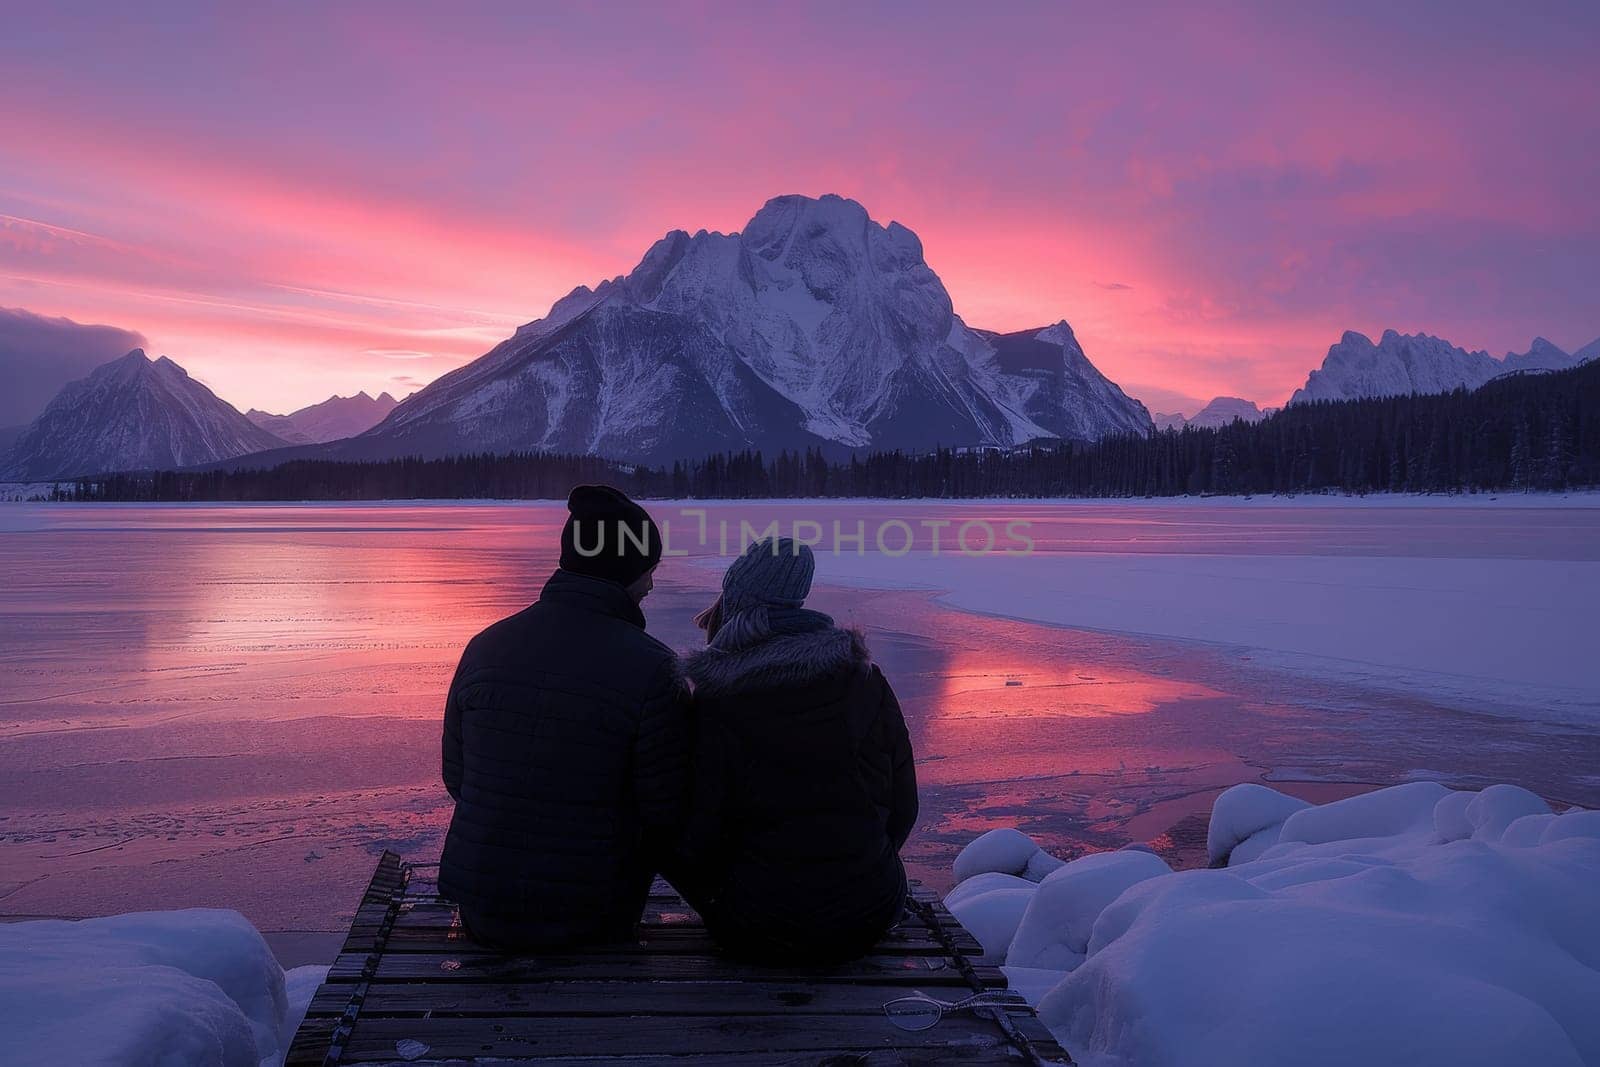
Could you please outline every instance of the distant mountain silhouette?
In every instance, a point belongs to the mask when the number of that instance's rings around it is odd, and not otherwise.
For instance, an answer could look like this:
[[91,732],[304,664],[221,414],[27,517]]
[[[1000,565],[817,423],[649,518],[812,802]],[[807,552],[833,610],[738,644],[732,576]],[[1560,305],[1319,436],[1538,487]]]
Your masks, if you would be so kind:
[[0,468],[5,479],[19,481],[56,479],[121,470],[166,469],[201,464],[283,445],[280,438],[257,426],[166,357],[151,361],[142,349],[136,349],[62,388],[43,413],[20,433]]
[[387,391],[374,398],[363,391],[349,397],[334,396],[325,401],[299,409],[287,415],[278,415],[252,408],[244,414],[250,421],[285,441],[296,444],[324,443],[357,435],[376,425],[399,404]]

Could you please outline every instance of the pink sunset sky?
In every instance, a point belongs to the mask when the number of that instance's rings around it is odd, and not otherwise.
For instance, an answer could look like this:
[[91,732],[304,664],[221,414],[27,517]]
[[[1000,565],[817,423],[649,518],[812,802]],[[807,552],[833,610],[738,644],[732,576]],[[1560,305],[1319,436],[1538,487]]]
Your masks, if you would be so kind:
[[408,392],[485,351],[575,286],[628,271],[669,228],[736,230],[772,195],[837,192],[915,230],[964,319],[1005,331],[1068,319],[1095,364],[1154,410],[1191,412],[1216,393],[1281,404],[1345,329],[1424,331],[1500,356],[1542,334],[1569,351],[1600,336],[1600,7],[1592,3],[1152,5],[611,5],[159,5],[44,5],[8,14],[0,38],[0,305],[137,331],[236,406],[284,410],[354,390]]

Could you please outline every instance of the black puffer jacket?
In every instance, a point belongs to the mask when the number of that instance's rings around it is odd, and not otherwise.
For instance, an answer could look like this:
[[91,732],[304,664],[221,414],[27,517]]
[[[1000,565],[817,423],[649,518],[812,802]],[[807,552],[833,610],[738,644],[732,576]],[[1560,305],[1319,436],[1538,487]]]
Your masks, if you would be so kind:
[[864,954],[901,915],[906,878],[898,853],[916,822],[918,803],[912,752],[901,710],[891,689],[854,630],[830,629],[775,637],[740,652],[705,650],[689,658],[685,667],[695,687],[695,744],[693,801],[682,866],[670,873],[703,915],[712,934],[732,954],[773,962],[836,961]]
[[687,692],[673,651],[644,633],[644,617],[620,585],[557,570],[533,606],[486,629],[467,645],[450,690],[444,721],[442,777],[456,805],[441,860],[440,891],[459,903],[465,924],[478,940],[509,949],[547,947],[625,938],[639,918],[656,864],[678,840],[687,797]]

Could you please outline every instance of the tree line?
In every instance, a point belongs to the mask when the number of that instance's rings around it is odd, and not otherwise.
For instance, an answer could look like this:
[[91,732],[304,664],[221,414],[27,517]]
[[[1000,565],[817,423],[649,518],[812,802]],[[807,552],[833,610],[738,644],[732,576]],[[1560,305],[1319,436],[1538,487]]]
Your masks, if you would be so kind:
[[757,451],[718,454],[665,466],[627,465],[591,456],[525,452],[369,461],[293,461],[274,468],[115,474],[57,486],[55,498],[94,501],[348,501],[402,499],[563,499],[574,484],[605,481],[638,496],[686,499],[787,498],[1159,497],[1180,495],[1555,490],[1600,486],[1600,360],[1568,371],[1509,375],[1470,392],[1312,403],[1287,408],[1259,422],[1111,437],[1095,442],[1055,442],[1005,451],[939,448],[927,453],[885,451],[833,460],[817,449],[768,457]]

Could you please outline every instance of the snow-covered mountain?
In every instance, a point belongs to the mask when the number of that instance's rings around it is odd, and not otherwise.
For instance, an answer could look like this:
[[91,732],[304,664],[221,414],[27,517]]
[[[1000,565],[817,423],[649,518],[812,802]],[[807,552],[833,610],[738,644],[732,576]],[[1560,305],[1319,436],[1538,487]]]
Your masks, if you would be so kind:
[[22,481],[61,478],[119,470],[164,469],[201,464],[281,446],[284,441],[255,425],[166,357],[152,361],[139,348],[63,387],[42,414],[21,433],[3,465],[5,479]]
[[489,353],[406,399],[382,423],[336,452],[343,455],[443,454],[474,450],[542,449],[656,462],[742,447],[926,448],[935,445],[1015,444],[1041,437],[1091,438],[1150,429],[1148,411],[1092,367],[1067,324],[1004,334],[970,328],[954,313],[948,292],[926,263],[918,237],[900,224],[879,225],[853,200],[784,195],[768,202],[738,234],[672,231],[654,245],[630,274],[572,292]]
[[1154,422],[1158,430],[1175,429],[1180,430],[1187,426],[1202,428],[1217,428],[1229,425],[1237,419],[1253,423],[1261,420],[1274,409],[1261,409],[1253,402],[1241,398],[1221,396],[1214,398],[1191,418],[1187,418],[1180,413],[1154,415]]
[[299,444],[328,442],[358,435],[373,427],[389,414],[399,403],[387,391],[374,398],[362,391],[350,397],[334,396],[325,401],[299,409],[287,415],[279,415],[252,408],[244,414],[253,423],[287,442]]
[[1462,386],[1474,389],[1505,370],[1501,363],[1482,351],[1469,352],[1430,335],[1403,335],[1386,329],[1376,346],[1366,335],[1347,330],[1338,344],[1332,345],[1320,369],[1311,372],[1305,385],[1291,396],[1290,405],[1314,401],[1448,392]]
[[1503,373],[1522,371],[1556,371],[1568,369],[1586,361],[1586,357],[1568,353],[1542,337],[1537,337],[1527,353],[1507,353],[1502,361]]
[[1188,425],[1205,428],[1216,428],[1229,425],[1237,419],[1251,423],[1259,421],[1268,414],[1252,402],[1241,398],[1222,396],[1214,398],[1194,416],[1188,420]]
[[1360,333],[1346,332],[1340,342],[1330,348],[1320,370],[1312,371],[1304,387],[1296,391],[1289,404],[1313,401],[1449,392],[1462,387],[1473,389],[1502,374],[1521,371],[1566,369],[1600,355],[1600,339],[1570,355],[1542,337],[1535,339],[1527,353],[1509,353],[1500,361],[1481,351],[1468,352],[1441,339],[1423,334],[1406,336],[1387,329],[1377,345]]

